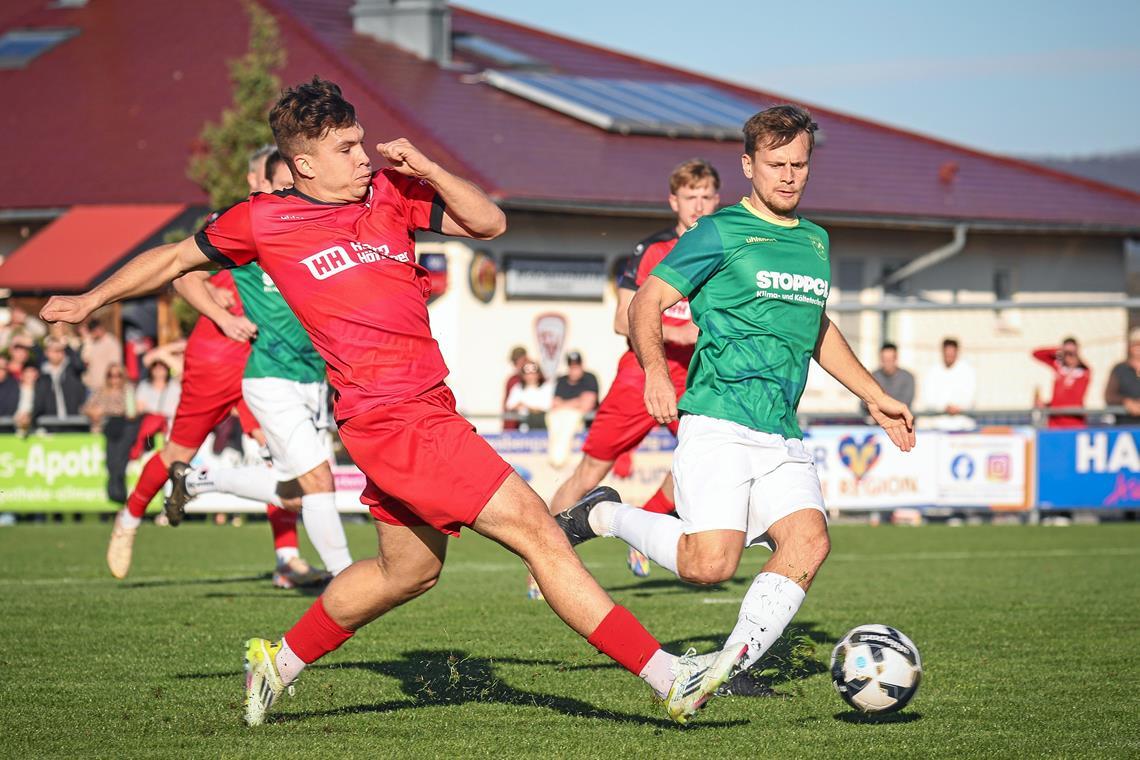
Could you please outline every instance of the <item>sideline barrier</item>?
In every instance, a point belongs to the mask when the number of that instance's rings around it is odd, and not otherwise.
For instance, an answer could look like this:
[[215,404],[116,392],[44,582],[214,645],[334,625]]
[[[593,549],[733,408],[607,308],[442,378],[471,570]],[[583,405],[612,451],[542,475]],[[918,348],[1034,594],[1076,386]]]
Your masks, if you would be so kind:
[[[838,511],[890,510],[900,507],[986,509],[1009,511],[1064,509],[1135,510],[1140,504],[1140,428],[1083,428],[1039,431],[1029,427],[997,428],[966,432],[920,431],[918,447],[907,455],[898,451],[881,430],[872,426],[818,426],[808,429],[804,443],[815,458],[827,508]],[[101,436],[88,433],[63,433],[25,438],[0,435],[0,512],[112,512],[119,506],[107,500],[104,442]],[[548,461],[546,432],[504,432],[483,436],[547,501],[576,465],[583,436],[578,436],[568,464],[558,469]],[[629,503],[641,504],[653,494],[670,468],[676,442],[666,430],[654,430],[634,454],[632,471],[625,479],[610,475],[607,479]],[[352,464],[338,464],[333,467],[338,508],[343,512],[367,512],[358,500],[365,478]],[[265,505],[223,494],[206,494],[190,502],[188,512],[262,512]],[[208,441],[193,463],[223,468],[238,462],[211,454]],[[142,464],[136,460],[127,468],[128,487],[136,480]],[[247,452],[246,463],[259,462],[254,452]],[[158,497],[149,509],[155,511],[162,500]]]

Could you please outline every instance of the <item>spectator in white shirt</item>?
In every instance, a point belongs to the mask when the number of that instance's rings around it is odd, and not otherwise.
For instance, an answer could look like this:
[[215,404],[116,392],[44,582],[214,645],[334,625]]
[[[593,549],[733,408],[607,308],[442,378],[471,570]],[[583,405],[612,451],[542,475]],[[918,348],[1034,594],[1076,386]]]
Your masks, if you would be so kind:
[[959,344],[955,338],[945,338],[942,344],[942,363],[928,370],[921,384],[923,401],[922,410],[935,415],[924,419],[924,426],[944,430],[957,430],[970,429],[975,426],[974,420],[963,413],[974,408],[976,391],[976,373],[972,366],[959,356]]
[[538,365],[533,362],[528,362],[521,369],[522,380],[511,389],[506,402],[506,410],[521,415],[522,429],[535,430],[546,429],[545,414],[550,408],[552,404],[554,386],[553,381],[546,381]]

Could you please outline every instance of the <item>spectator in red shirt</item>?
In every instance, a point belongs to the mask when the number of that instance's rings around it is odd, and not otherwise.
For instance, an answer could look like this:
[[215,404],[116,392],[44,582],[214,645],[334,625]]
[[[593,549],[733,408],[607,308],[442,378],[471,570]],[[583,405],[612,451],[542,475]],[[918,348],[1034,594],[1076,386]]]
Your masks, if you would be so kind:
[[[1054,381],[1051,400],[1045,405],[1050,408],[1084,407],[1084,399],[1091,377],[1091,372],[1079,355],[1079,347],[1075,338],[1069,337],[1064,339],[1060,347],[1046,347],[1037,349],[1033,353],[1034,358],[1053,369]],[[1049,428],[1079,427],[1085,424],[1084,416],[1066,415],[1054,415],[1049,418],[1048,423]]]

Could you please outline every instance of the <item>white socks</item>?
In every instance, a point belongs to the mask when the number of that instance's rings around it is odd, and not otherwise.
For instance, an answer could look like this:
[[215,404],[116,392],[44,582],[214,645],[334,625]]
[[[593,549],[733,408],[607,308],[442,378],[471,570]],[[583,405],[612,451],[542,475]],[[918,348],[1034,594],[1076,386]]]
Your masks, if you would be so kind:
[[120,510],[118,517],[118,522],[120,527],[127,530],[136,529],[141,525],[142,518],[131,515],[128,509],[125,507]]
[[187,475],[186,480],[187,491],[192,496],[218,491],[281,507],[283,503],[277,494],[278,480],[273,470],[266,465],[234,468],[203,468],[194,470]]
[[767,650],[781,635],[800,607],[805,597],[805,591],[790,579],[777,573],[763,572],[757,576],[746,594],[741,606],[737,624],[726,640],[726,648],[734,644],[746,644],[748,649],[745,659],[741,664],[741,669],[747,669],[757,662]]
[[294,681],[304,668],[306,664],[294,653],[286,639],[282,637],[282,645],[275,658],[275,664],[279,675],[286,686]]
[[660,698],[665,699],[676,677],[675,666],[678,658],[659,648],[656,653],[651,657],[638,676],[647,682]]
[[684,532],[684,523],[678,518],[663,514],[653,513],[631,506],[614,502],[601,502],[591,510],[589,517],[591,527],[599,536],[615,536],[644,554],[657,564],[677,574],[678,543]]
[[342,523],[336,507],[334,493],[304,494],[301,500],[302,504],[301,517],[310,541],[317,550],[326,569],[335,576],[352,564]]
[[275,549],[276,561],[277,566],[281,566],[288,563],[291,560],[299,557],[299,549],[296,547],[283,547]]

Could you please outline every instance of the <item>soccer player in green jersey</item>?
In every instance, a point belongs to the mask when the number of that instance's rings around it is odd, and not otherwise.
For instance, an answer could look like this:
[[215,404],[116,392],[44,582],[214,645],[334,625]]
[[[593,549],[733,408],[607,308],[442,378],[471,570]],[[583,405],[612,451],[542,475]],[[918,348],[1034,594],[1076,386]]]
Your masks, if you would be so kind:
[[[256,262],[231,270],[246,313],[257,329],[242,381],[242,396],[261,426],[274,467],[198,468],[176,461],[171,467],[172,491],[165,508],[181,511],[188,500],[202,493],[221,491],[299,511],[307,533],[329,573],[335,575],[352,564],[344,530],[336,507],[334,480],[329,462],[331,458],[325,362],[313,347],[311,340],[273,282]],[[180,294],[207,316],[219,307],[205,290],[206,272],[191,272],[174,283]],[[262,191],[278,191],[292,186],[292,176],[280,153],[275,150],[266,158]]]
[[[913,418],[906,405],[888,396],[858,360],[839,331],[823,312],[830,287],[829,238],[822,228],[795,214],[808,179],[815,127],[807,110],[786,104],[762,111],[746,122],[742,169],[753,187],[748,197],[696,222],[640,288],[629,310],[632,344],[646,372],[645,403],[650,414],[662,425],[681,418],[673,468],[677,517],[651,513],[620,503],[613,489],[598,488],[558,517],[572,544],[598,536],[617,536],[689,583],[715,584],[733,577],[745,547],[761,544],[774,551],[747,593],[724,650],[736,656],[738,672],[753,665],[779,637],[800,606],[830,547],[820,483],[812,455],[805,449],[795,415],[812,358],[863,401],[872,417],[903,452],[915,446]],[[699,335],[684,396],[679,403],[667,369],[659,314],[683,298],[688,298]]]

